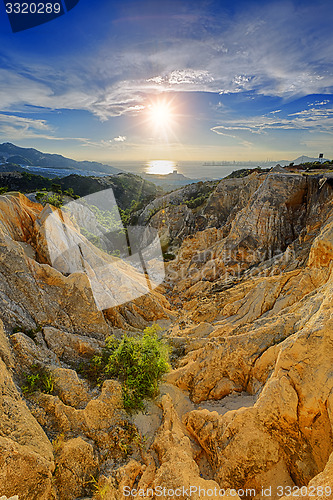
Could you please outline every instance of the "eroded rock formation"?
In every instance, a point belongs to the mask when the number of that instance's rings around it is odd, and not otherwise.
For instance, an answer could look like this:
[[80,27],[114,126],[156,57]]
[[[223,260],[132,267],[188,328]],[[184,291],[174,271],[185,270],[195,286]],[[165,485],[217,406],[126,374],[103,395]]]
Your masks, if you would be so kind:
[[[333,313],[333,196],[330,177],[324,184],[318,177],[273,172],[220,182],[200,207],[192,210],[181,204],[175,195],[170,206],[156,204],[151,221],[169,244],[174,241],[173,251],[180,245],[176,259],[168,264],[166,281],[159,289],[132,302],[102,312],[94,305],[88,280],[80,273],[64,274],[54,269],[48,259],[42,232],[47,209],[19,195],[0,196],[0,305],[5,329],[0,329],[1,408],[0,439],[1,454],[0,495],[19,495],[19,499],[124,499],[131,490],[146,492],[166,488],[164,498],[175,498],[175,491],[181,491],[180,498],[200,498],[199,489],[206,491],[206,498],[224,498],[262,497],[262,488],[270,491],[270,499],[291,498],[289,493],[303,487],[303,498],[331,498],[333,490]],[[107,379],[100,387],[92,386],[77,369],[83,360],[101,352],[107,334],[130,329],[138,331],[157,320],[164,321],[164,335],[173,347],[173,368],[167,375],[162,397],[147,406],[148,415],[134,417],[123,410],[120,383]],[[48,368],[54,377],[57,395],[38,393],[27,398],[22,389],[22,377],[36,366]]]
[[[65,252],[60,270],[54,268],[50,259],[48,245],[61,248],[66,246],[62,240],[61,225],[61,217],[54,217],[60,223],[51,227],[46,235],[46,219],[57,211],[49,206],[44,207],[30,201],[22,194],[4,196],[0,198],[0,316],[9,327],[34,328],[38,325],[59,327],[68,331],[101,338],[110,333],[110,326],[105,319],[109,316],[116,318],[120,327],[130,327],[132,322],[143,324],[147,323],[146,313],[150,318],[154,313],[157,318],[167,319],[171,316],[167,300],[156,291],[149,295],[149,308],[140,309],[143,299],[138,300],[134,316],[127,308],[107,310],[104,316],[97,306],[87,274],[83,272],[66,273],[68,266]],[[121,268],[112,276],[114,283],[110,288],[119,293],[122,287],[126,289],[130,287],[140,287],[143,280],[130,266],[120,264]],[[96,262],[97,271],[112,262],[112,258],[101,251],[80,235],[78,228],[67,218],[66,223],[82,242],[91,262]]]

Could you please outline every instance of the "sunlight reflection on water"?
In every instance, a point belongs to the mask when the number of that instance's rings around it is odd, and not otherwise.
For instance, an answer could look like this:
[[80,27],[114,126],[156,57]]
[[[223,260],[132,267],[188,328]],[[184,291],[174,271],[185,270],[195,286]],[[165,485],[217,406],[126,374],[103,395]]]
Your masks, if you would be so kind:
[[177,166],[176,162],[168,160],[153,160],[148,162],[145,166],[145,173],[149,174],[166,175],[171,173],[175,170]]

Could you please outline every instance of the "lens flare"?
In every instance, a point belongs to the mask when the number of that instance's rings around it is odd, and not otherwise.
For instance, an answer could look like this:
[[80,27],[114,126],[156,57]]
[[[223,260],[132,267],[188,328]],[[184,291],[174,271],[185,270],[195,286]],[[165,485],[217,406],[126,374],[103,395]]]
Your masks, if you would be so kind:
[[173,111],[171,107],[170,103],[162,101],[157,101],[149,106],[148,111],[150,121],[153,126],[157,129],[164,129],[168,128],[172,125],[173,119]]

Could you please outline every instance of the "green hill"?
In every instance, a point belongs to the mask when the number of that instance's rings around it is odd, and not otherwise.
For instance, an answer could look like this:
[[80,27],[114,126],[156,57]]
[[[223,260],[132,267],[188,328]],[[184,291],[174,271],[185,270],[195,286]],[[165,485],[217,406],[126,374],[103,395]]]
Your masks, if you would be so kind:
[[[114,167],[97,162],[85,161],[78,161],[56,154],[43,153],[33,148],[22,148],[10,143],[2,143],[0,146],[0,157],[6,158],[6,161],[14,161],[14,163],[20,163],[23,165],[37,166],[47,168],[61,168],[83,170],[101,172],[111,174],[121,173],[121,170]],[[10,159],[14,157],[16,160]],[[18,157],[20,161],[17,161]]]
[[73,175],[61,178],[55,178],[51,179],[38,175],[27,172],[6,173],[0,173],[0,187],[6,188],[10,191],[19,191],[23,193],[29,193],[45,189],[48,191],[55,191],[59,190],[63,192],[72,189],[74,194],[82,197],[100,191],[107,189],[112,188],[119,207],[123,210],[128,209],[135,202],[138,206],[143,206],[162,193],[162,189],[154,184],[141,178],[142,177],[133,174],[125,173],[102,177],[97,177]]

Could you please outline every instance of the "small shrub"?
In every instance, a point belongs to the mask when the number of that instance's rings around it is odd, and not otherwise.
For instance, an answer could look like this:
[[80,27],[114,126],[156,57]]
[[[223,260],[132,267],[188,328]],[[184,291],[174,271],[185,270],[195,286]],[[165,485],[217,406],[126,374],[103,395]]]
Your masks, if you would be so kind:
[[46,196],[45,192],[37,192],[35,195],[36,201],[40,203],[42,203],[42,199],[43,201],[45,196]]
[[31,365],[31,373],[25,374],[25,379],[24,384],[22,387],[22,392],[27,395],[33,394],[35,392],[42,392],[48,394],[52,394],[54,390],[54,378],[51,372],[45,368],[41,367],[37,365]]
[[77,195],[74,192],[73,188],[69,187],[71,188],[69,188],[63,192],[63,194],[70,197],[74,199],[78,199],[81,197]]
[[126,335],[121,339],[117,339],[112,336],[107,338],[105,348],[100,356],[94,356],[90,361],[88,366],[81,366],[80,373],[99,385],[107,378],[116,378],[120,380],[122,384],[123,400],[124,408],[128,411],[144,409],[143,399],[149,398],[154,398],[158,393],[158,386],[163,374],[167,372],[170,368],[169,361],[169,348],[162,340],[158,338],[157,334],[161,329],[158,325],[154,325],[145,329],[142,336],[129,337]]
[[162,207],[155,207],[151,209],[148,212],[148,217],[146,221],[147,222],[157,213],[161,210]]
[[105,358],[106,354],[105,353],[106,349],[104,349],[102,355],[98,356],[98,355],[94,356],[87,362],[82,361],[79,365],[75,368],[78,373],[85,378],[91,383],[99,387],[101,386],[106,377],[104,370],[105,366],[107,363],[107,359]]
[[90,232],[83,227],[80,227],[81,234],[89,241],[100,250],[104,250],[102,245],[100,237]]
[[205,202],[209,195],[209,193],[205,193],[207,194],[202,194],[195,198],[193,197],[184,203],[188,206],[188,207],[192,209],[196,208],[200,206]]
[[113,207],[109,210],[103,210],[94,205],[89,205],[89,209],[93,212],[97,221],[101,226],[108,231],[113,232],[123,229],[119,215],[119,212],[117,206]]
[[51,189],[53,192],[61,195],[62,193],[61,185],[60,184],[52,183],[51,185]]
[[120,459],[124,459],[131,455],[136,451],[142,452],[142,451],[146,450],[146,443],[145,439],[141,436],[136,426],[129,422],[124,421],[119,425],[114,425],[109,432],[109,436],[113,443],[113,454],[117,454]]
[[96,496],[101,500],[103,500],[109,496],[110,489],[110,485],[106,483],[104,484],[103,484],[93,476],[91,474],[90,479],[90,480],[86,482],[86,484],[93,488],[94,494],[94,499]]
[[136,200],[132,200],[129,207],[124,210],[120,208],[119,209],[120,216],[122,222],[125,227],[130,224],[129,223],[131,218],[131,216],[134,212],[138,210],[141,204]]
[[6,186],[4,187],[0,187],[0,195],[1,195],[5,194],[8,190],[8,187]]
[[63,205],[63,198],[62,194],[56,193],[41,192],[37,192],[35,196],[36,200],[44,206],[48,203],[51,205],[55,206],[57,208],[61,208]]
[[107,252],[111,255],[115,257],[119,258],[121,257],[121,253],[119,249],[115,249],[115,250],[109,252]]
[[62,195],[57,193],[52,193],[54,194],[50,194],[46,197],[45,204],[48,203],[51,205],[55,206],[57,208],[61,208],[63,205],[63,197]]
[[124,409],[128,410],[135,410],[143,408],[143,400],[146,398],[154,398],[158,393],[158,385],[164,373],[168,371],[170,367],[168,361],[168,347],[156,336],[157,327],[146,328],[142,337],[127,337],[126,335],[116,344],[112,338],[112,352],[108,360],[105,370],[109,376],[118,378],[122,381]]

